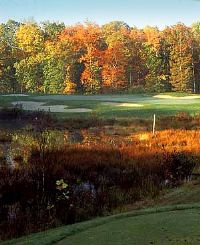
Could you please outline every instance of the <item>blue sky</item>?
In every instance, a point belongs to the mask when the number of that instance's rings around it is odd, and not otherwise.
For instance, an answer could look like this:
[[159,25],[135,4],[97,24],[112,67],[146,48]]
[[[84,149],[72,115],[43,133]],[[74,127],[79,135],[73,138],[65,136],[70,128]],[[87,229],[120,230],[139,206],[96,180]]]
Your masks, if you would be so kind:
[[33,17],[38,23],[45,20],[56,21],[61,21],[68,25],[87,20],[98,23],[100,25],[113,20],[120,20],[124,21],[131,26],[143,27],[149,25],[157,26],[161,29],[167,25],[175,24],[177,22],[182,22],[188,25],[196,21],[200,21],[200,1],[196,0],[0,0],[0,22],[4,22],[11,18],[20,21]]

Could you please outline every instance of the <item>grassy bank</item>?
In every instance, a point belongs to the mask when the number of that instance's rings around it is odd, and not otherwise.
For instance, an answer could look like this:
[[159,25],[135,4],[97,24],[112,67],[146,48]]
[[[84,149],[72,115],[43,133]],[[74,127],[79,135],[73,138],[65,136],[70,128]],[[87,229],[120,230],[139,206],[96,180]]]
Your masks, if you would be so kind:
[[[132,210],[132,211],[106,217],[98,218],[72,225],[64,226],[38,233],[1,243],[3,245],[34,245],[39,244],[43,245],[56,244],[82,244],[112,244],[142,244],[167,244],[171,245],[179,244],[198,245],[200,236],[199,229],[200,190],[200,185],[199,181],[193,181],[175,189],[170,190],[166,193],[158,198],[144,201],[131,206],[127,206],[126,210]],[[140,210],[134,210],[136,208]]]
[[68,226],[65,226],[43,232],[1,243],[3,245],[14,245],[12,244],[21,245],[34,245],[39,244],[43,245],[56,244],[70,244],[75,245],[79,244],[83,245],[88,244],[103,244],[107,245],[120,244],[127,245],[135,243],[139,245],[152,244],[186,244],[195,245],[199,244],[200,239],[198,213],[199,215],[200,203],[195,204],[185,205],[177,205],[145,209],[102,218],[97,218],[93,220],[80,223]]

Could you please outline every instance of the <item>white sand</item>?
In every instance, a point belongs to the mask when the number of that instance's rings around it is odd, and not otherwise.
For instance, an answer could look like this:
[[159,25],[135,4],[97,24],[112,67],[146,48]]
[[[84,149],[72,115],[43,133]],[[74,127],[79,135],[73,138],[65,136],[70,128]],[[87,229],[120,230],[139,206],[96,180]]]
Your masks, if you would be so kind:
[[23,97],[28,96],[30,95],[22,94],[6,94],[1,96],[12,96]]
[[15,101],[17,102],[12,102],[12,105],[20,107],[20,106],[25,110],[32,110],[30,111],[38,110],[45,104],[44,102],[40,102],[28,101]]
[[92,109],[84,108],[74,108],[72,109],[66,109],[66,112],[73,112],[77,113],[86,112],[92,112]]
[[103,102],[102,105],[114,106],[121,107],[142,107],[145,106],[141,104],[129,103],[125,103],[111,102]]
[[32,111],[41,110],[39,111],[54,112],[66,112],[71,113],[69,112],[79,113],[86,112],[90,112],[93,110],[86,108],[78,108],[68,109],[66,105],[44,105],[47,103],[43,102],[27,101],[15,101],[17,102],[12,102],[12,105],[22,107],[22,109]]
[[184,99],[188,100],[189,99],[200,99],[200,96],[196,95],[187,96],[177,97],[179,96],[164,95],[157,95],[153,96],[154,98],[169,99],[182,99],[180,100]]

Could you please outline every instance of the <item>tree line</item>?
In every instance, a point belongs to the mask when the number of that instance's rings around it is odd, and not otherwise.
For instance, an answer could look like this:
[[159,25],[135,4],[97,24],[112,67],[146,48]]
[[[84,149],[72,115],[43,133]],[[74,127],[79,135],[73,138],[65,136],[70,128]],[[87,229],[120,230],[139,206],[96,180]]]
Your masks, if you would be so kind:
[[113,21],[102,26],[89,22],[66,27],[64,23],[51,22],[47,21],[39,24],[33,21],[29,21],[21,23],[10,20],[5,23],[0,24],[0,93],[20,92],[53,93],[63,93],[70,94],[77,93],[94,94],[98,93],[133,92],[162,92],[167,91],[190,92],[196,93],[200,91],[200,22],[196,22],[190,28],[182,23],[167,27],[162,31],[155,27],[148,26],[142,29],[131,27],[121,21]]

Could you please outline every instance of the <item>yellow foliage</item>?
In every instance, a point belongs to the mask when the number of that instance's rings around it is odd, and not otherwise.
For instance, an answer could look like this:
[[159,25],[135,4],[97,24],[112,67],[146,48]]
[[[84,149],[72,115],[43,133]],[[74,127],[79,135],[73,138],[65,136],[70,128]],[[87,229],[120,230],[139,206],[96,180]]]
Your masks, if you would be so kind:
[[65,83],[66,85],[63,91],[64,94],[72,94],[76,92],[76,87],[78,86],[74,83],[69,81]]
[[16,33],[16,38],[17,44],[24,52],[33,53],[41,51],[43,49],[44,41],[44,37],[42,32],[38,26],[34,24],[30,23],[26,23],[28,24],[22,24],[19,28]]

